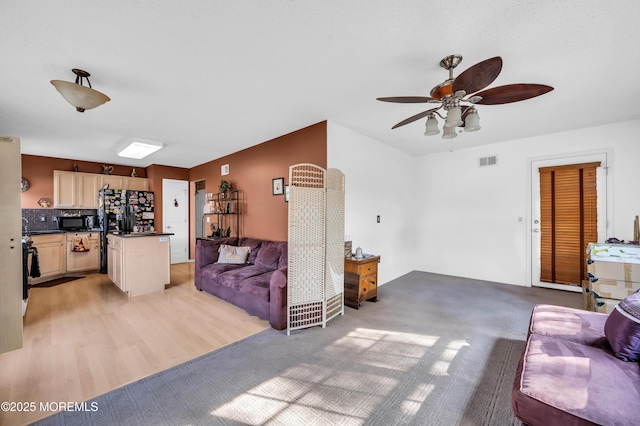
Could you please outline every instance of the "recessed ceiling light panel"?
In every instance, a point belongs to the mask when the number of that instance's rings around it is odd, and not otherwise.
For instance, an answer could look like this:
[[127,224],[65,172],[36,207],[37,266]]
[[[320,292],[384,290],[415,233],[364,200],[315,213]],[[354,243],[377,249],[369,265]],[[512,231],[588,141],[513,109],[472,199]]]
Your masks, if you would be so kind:
[[118,156],[135,159],[140,159],[144,158],[163,147],[163,143],[148,141],[135,140],[122,149],[117,152]]

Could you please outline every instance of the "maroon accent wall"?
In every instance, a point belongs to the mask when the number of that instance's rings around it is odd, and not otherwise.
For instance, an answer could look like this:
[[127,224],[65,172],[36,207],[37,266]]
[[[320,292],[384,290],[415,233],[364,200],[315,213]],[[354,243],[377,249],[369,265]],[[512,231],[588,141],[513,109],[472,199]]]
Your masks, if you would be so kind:
[[282,177],[287,185],[289,179],[288,174],[290,165],[301,163],[311,163],[327,168],[327,123],[324,121],[196,167],[190,169],[189,178],[191,182],[205,180],[205,192],[217,193],[221,178],[221,165],[229,164],[230,173],[223,178],[241,191],[241,218],[240,226],[241,236],[272,240],[286,241],[288,237],[288,216],[287,205],[283,195],[272,196],[272,179]]
[[[74,159],[67,159],[48,157],[29,155],[24,154],[21,156],[22,172],[22,176],[30,182],[30,189],[22,194],[21,204],[22,208],[42,208],[36,203],[45,194],[53,201],[53,170],[73,171],[74,163]],[[83,161],[77,160],[78,172],[91,173],[101,173],[103,169],[102,163]],[[113,165],[114,170],[111,175],[126,176],[130,176],[134,167],[129,166]],[[145,168],[135,167],[137,176],[140,177],[148,177]]]
[[155,205],[154,216],[154,224],[157,232],[162,231],[162,208],[163,204],[162,189],[162,179],[169,179],[182,180],[189,181],[189,169],[169,166],[157,165],[152,165],[146,168],[147,177],[149,180],[149,190],[154,192]]

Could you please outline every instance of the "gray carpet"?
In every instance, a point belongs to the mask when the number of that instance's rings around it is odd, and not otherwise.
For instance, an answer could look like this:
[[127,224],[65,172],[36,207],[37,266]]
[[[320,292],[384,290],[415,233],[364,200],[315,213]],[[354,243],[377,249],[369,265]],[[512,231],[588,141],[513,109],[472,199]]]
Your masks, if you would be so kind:
[[544,303],[581,307],[581,294],[555,290],[521,287],[419,272],[413,272],[380,287],[378,303],[364,302],[359,311],[347,308],[345,315],[332,320],[327,326],[295,331],[290,335],[270,329],[198,358],[108,393],[89,402],[97,411],[62,412],[40,421],[38,425],[267,425],[519,425],[510,409],[510,391],[519,356],[523,348],[529,316],[535,304]]

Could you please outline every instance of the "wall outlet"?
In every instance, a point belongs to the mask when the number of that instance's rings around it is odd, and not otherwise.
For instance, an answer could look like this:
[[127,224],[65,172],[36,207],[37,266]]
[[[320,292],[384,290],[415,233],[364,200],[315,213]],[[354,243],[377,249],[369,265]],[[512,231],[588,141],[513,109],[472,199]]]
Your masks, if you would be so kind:
[[40,216],[40,222],[46,222],[46,217],[44,216]]

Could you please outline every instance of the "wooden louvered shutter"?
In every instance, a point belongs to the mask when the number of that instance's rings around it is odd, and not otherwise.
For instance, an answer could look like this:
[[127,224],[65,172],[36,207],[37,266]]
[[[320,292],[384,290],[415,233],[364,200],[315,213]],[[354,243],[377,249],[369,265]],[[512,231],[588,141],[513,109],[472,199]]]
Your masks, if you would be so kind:
[[579,285],[586,277],[585,251],[588,243],[597,241],[597,212],[596,169],[600,162],[540,168],[540,192],[541,214],[540,224],[541,236],[541,274],[540,281],[554,283]]

